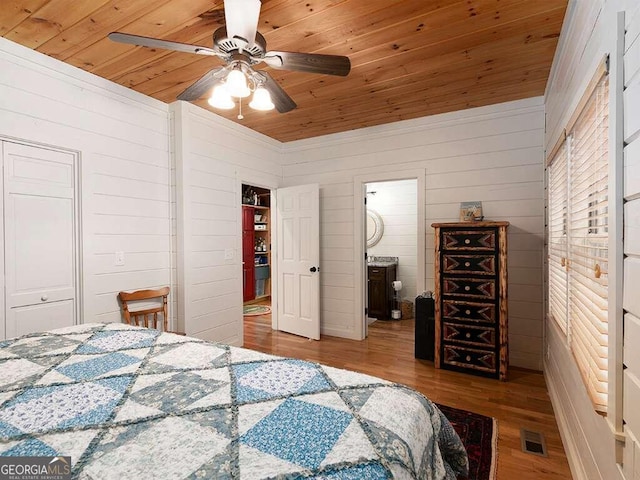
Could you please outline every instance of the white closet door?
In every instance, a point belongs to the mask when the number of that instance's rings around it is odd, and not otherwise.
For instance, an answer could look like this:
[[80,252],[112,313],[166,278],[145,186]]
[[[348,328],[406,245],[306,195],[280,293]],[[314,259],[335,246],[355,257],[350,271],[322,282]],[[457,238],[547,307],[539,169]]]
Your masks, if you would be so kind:
[[315,184],[277,189],[277,231],[278,297],[278,329],[284,331],[317,340],[320,340],[320,318],[319,295],[320,284],[319,261],[319,186]]
[[75,324],[76,306],[76,241],[74,155],[67,153],[7,142],[3,146],[4,179],[5,281],[6,336],[11,337],[28,333],[71,325]]

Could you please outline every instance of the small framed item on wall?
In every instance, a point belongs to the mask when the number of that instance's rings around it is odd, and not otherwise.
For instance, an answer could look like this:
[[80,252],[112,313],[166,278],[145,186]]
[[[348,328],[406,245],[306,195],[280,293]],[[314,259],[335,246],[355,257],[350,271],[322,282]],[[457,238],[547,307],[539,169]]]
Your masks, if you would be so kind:
[[482,212],[482,205],[481,201],[473,201],[469,202],[460,202],[460,215],[459,220],[462,222],[467,222],[480,221],[484,219]]

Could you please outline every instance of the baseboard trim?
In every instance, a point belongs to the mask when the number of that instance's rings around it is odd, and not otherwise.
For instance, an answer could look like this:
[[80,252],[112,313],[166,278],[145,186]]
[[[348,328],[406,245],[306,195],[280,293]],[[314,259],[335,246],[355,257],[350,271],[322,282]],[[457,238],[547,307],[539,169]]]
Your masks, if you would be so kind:
[[588,478],[584,467],[572,432],[568,427],[567,412],[563,406],[563,402],[561,402],[553,376],[549,372],[549,365],[545,363],[544,376],[546,384],[554,411],[560,434],[572,475],[573,480],[594,480]]

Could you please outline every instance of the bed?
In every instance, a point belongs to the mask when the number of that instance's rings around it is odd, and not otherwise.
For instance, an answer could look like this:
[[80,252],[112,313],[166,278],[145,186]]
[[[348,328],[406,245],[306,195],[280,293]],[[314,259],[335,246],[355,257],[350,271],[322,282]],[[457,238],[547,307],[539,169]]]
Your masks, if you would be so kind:
[[122,324],[87,324],[0,341],[0,456],[71,456],[73,478],[86,479],[142,479],[203,478],[226,479],[307,478],[339,480],[384,479],[454,479],[467,473],[467,459],[464,447],[448,421],[433,403],[414,390],[373,377],[304,361],[273,356],[255,351]]

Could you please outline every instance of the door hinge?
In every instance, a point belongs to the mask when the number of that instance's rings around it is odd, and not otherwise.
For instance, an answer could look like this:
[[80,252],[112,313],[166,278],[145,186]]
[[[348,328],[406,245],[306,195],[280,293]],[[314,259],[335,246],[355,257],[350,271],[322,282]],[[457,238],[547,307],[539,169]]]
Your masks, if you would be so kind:
[[368,315],[368,309],[369,308],[365,307],[365,316]]
[[366,261],[368,258],[368,253],[366,252],[364,252],[364,257]]
[[365,196],[364,200],[364,204],[367,205],[367,199]]

